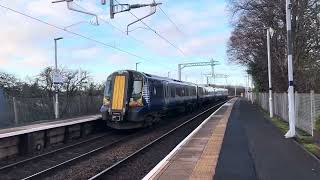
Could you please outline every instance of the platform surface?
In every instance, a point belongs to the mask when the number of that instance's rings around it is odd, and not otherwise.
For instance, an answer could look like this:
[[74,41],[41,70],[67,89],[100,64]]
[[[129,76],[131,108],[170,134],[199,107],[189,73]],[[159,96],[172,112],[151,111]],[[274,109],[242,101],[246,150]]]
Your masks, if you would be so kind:
[[77,124],[86,122],[93,121],[97,120],[101,118],[101,115],[90,115],[88,116],[82,116],[80,117],[67,119],[54,121],[40,123],[36,124],[21,126],[11,128],[1,129],[0,130],[0,138],[4,138],[14,136],[43,130],[48,129],[60,127]]
[[176,180],[183,179],[212,179],[217,162],[225,131],[227,122],[234,103],[237,99],[233,99],[226,103],[211,115],[196,129],[186,138],[163,160],[143,179],[151,179],[168,180],[172,179]]
[[300,180],[304,179],[313,180],[320,180],[320,161],[315,158],[298,145],[293,139],[285,139],[283,134],[274,126],[261,110],[258,106],[252,104],[243,99],[231,100],[227,105],[223,106],[213,115],[207,119],[205,123],[191,134],[182,142],[143,179],[172,179],[176,180],[185,179],[189,179],[242,180]]

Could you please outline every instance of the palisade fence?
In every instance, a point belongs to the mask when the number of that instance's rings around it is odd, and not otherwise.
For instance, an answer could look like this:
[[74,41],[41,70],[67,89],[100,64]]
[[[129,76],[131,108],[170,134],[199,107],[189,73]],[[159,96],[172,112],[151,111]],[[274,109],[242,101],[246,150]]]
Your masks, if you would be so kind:
[[[55,120],[54,111],[54,104],[55,100],[54,97],[50,98],[49,97],[41,98],[28,98],[8,97],[4,97],[0,103],[1,104],[0,109],[0,128],[2,128],[24,124],[32,123],[37,121],[48,120]],[[102,104],[102,96],[75,96],[73,97],[59,96],[59,114],[60,118],[68,118],[86,115],[97,114],[99,113],[99,110]]]
[[[305,131],[311,135],[313,135],[313,131],[315,123],[316,117],[320,116],[320,94],[316,94],[312,91],[309,93],[301,93],[295,92],[295,109],[296,127]],[[274,115],[278,116],[284,120],[288,122],[289,119],[288,114],[288,93],[273,93],[273,109]],[[252,98],[253,102],[259,105],[265,110],[269,112],[269,93],[253,93]]]

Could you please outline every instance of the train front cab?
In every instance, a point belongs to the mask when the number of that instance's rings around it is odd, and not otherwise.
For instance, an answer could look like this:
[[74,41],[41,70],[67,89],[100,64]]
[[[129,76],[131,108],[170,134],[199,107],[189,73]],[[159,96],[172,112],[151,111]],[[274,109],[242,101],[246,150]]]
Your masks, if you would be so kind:
[[107,126],[117,129],[128,129],[137,128],[143,126],[143,114],[147,109],[145,100],[142,95],[143,94],[144,76],[140,73],[133,71],[119,71],[110,75],[107,80],[104,93],[103,105],[101,108],[103,119],[107,121]]

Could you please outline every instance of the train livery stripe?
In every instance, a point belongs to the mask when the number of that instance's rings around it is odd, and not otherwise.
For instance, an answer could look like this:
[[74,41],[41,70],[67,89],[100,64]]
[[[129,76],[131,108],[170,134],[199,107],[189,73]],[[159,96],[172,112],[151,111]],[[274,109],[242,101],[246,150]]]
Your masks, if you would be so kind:
[[112,109],[117,110],[122,110],[123,106],[124,97],[125,81],[125,76],[116,76],[115,79],[114,87],[113,92],[112,105]]

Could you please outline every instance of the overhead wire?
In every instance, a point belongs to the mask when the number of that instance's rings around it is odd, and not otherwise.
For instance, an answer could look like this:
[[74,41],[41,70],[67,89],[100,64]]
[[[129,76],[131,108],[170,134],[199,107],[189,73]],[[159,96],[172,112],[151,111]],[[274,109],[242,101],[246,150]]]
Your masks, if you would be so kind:
[[143,57],[130,52],[117,47],[97,40],[86,36],[79,33],[73,32],[75,31],[70,31],[66,29],[50,23],[40,19],[24,13],[6,6],[0,4],[0,8],[1,7],[8,10],[21,15],[29,18],[39,22],[45,24],[49,26],[74,35],[94,42],[105,46],[119,51],[135,57],[140,59],[147,60]]
[[[125,35],[127,35],[125,31],[124,31],[118,27],[109,22],[103,18],[99,15],[97,15],[98,19],[102,20],[103,22],[109,25],[118,31]],[[129,36],[129,37],[138,42],[144,44],[144,42],[130,35]],[[84,10],[88,11],[88,10],[80,5],[73,1],[73,5],[74,4],[80,8]]]
[[174,24],[174,22],[167,14],[166,12],[165,14],[165,12],[161,7],[160,5],[159,8],[161,11],[167,18],[175,27],[177,30],[178,31],[184,36],[186,36],[185,33],[183,33],[177,25],[175,22]]
[[[68,33],[82,38],[96,43],[110,48],[121,52],[137,58],[143,60],[153,62],[155,62],[149,59],[148,59],[125,50],[109,44],[103,42],[92,38],[76,32],[68,30],[65,28],[59,26],[40,19],[27,14],[11,8],[4,5],[0,4],[0,7],[4,9],[8,10],[15,13],[31,19],[46,25],[51,27]],[[166,66],[167,68],[169,67],[167,66]]]
[[[103,18],[101,18],[98,14],[97,16],[98,18],[107,24],[111,26],[120,32],[126,35],[128,34],[126,32],[122,30],[118,27],[109,22]],[[127,35],[136,41],[141,43],[144,44],[145,44],[143,41],[139,40],[134,37],[130,35]],[[84,10],[88,11],[87,9],[78,4],[74,2],[72,3],[78,6],[78,7]],[[161,63],[162,65],[168,67],[166,68],[170,67],[166,65]],[[172,71],[177,71],[176,69]]]
[[[160,34],[154,29],[147,24],[133,13],[130,11],[128,11],[128,12],[143,24],[147,27],[159,37],[165,41],[180,52],[183,56],[186,56],[186,54],[178,47],[163,36]],[[120,4],[117,0],[115,0],[116,2]]]

